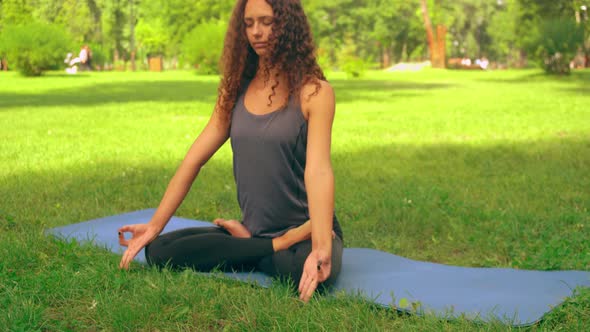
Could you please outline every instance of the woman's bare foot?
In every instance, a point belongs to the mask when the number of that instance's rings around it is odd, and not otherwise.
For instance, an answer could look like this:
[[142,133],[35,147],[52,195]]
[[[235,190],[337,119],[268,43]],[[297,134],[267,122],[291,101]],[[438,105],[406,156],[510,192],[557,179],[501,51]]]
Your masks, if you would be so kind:
[[[311,238],[311,220],[308,220],[303,224],[295,228],[289,230],[284,234],[272,240],[273,248],[275,252],[288,249],[291,246],[297,243],[307,240]],[[332,231],[332,237],[333,239],[337,236],[334,231]]]
[[223,228],[229,232],[233,237],[242,238],[250,238],[251,234],[248,230],[243,224],[236,220],[227,220],[218,218],[220,219],[214,219],[213,223],[218,226]]
[[310,219],[303,224],[295,228],[289,230],[284,234],[280,236],[273,239],[273,248],[275,252],[287,249],[291,246],[297,243],[311,238],[311,224]]

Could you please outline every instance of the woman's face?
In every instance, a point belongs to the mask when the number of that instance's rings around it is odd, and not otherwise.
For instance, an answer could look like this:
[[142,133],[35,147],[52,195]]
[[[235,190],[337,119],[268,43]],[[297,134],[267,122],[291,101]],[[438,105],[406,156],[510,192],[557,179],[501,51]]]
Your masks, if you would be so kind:
[[244,17],[244,21],[246,28],[246,35],[251,46],[258,55],[259,56],[264,56],[269,54],[269,37],[272,31],[274,20],[272,7],[264,0],[248,0],[245,8]]

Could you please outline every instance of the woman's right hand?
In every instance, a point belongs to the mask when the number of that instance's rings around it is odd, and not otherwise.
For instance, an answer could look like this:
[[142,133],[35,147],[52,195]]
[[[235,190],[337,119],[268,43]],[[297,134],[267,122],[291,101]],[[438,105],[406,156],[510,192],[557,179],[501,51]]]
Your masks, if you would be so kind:
[[[139,252],[143,248],[158,236],[159,232],[157,229],[149,224],[135,224],[131,225],[125,225],[118,230],[119,244],[127,248],[123,255],[118,268],[128,270],[130,263]],[[131,237],[128,241],[123,234],[127,232],[131,233]]]

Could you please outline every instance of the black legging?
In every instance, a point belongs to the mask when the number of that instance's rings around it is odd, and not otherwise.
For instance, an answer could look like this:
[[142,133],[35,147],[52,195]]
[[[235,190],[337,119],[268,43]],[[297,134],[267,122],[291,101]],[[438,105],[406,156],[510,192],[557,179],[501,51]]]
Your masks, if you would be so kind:
[[[173,268],[192,268],[199,271],[209,271],[216,267],[225,271],[232,270],[251,270],[256,269],[272,276],[292,279],[294,285],[298,285],[302,274],[304,262],[311,251],[311,240],[303,241],[292,246],[286,250],[282,250],[275,253],[272,246],[272,239],[255,237],[251,238],[237,238],[232,236],[224,229],[217,227],[197,227],[182,229],[161,235],[145,247],[146,258],[149,264],[161,267],[166,266]],[[322,284],[327,287],[333,283],[340,272],[341,268],[343,246],[341,238],[337,236],[333,239],[332,258],[332,267],[330,277]]]

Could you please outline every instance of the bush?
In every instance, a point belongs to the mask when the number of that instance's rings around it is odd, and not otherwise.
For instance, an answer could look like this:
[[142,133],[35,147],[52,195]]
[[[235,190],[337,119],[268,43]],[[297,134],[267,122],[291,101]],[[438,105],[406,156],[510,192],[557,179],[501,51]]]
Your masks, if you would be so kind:
[[101,44],[95,43],[90,43],[89,45],[92,55],[91,63],[94,68],[92,69],[104,70],[107,63],[111,62],[111,57],[108,51]]
[[342,57],[339,62],[340,62],[340,69],[346,73],[348,78],[359,78],[363,77],[367,69],[368,65],[364,60],[353,56],[348,57]]
[[59,68],[64,66],[64,59],[73,42],[71,38],[66,32],[64,28],[54,25],[39,23],[30,23],[25,25],[5,26],[0,37],[0,54],[4,54],[10,66],[14,67],[21,73],[26,76],[37,76],[41,75],[43,71]]
[[227,29],[226,23],[219,21],[210,21],[198,25],[187,35],[183,43],[182,59],[196,68],[198,73],[203,74],[218,74],[219,70],[218,63],[222,53],[224,36]]
[[141,21],[136,25],[135,33],[139,48],[147,57],[163,55],[166,47],[166,43],[167,39],[166,32],[160,19],[158,19],[151,21]]
[[368,67],[368,63],[366,62],[357,55],[357,47],[354,43],[350,37],[347,37],[343,46],[341,50],[338,55],[338,59],[337,59],[340,69],[346,73],[348,78],[358,78],[363,76],[365,72]]
[[570,70],[570,63],[581,46],[583,42],[583,32],[582,27],[572,20],[561,19],[545,21],[542,27],[539,45],[539,52],[545,72],[555,74],[569,74]]

